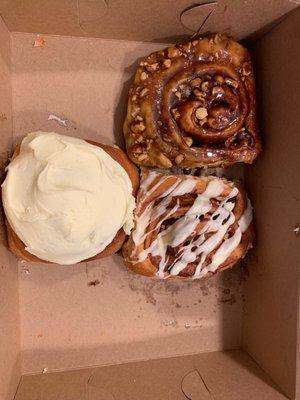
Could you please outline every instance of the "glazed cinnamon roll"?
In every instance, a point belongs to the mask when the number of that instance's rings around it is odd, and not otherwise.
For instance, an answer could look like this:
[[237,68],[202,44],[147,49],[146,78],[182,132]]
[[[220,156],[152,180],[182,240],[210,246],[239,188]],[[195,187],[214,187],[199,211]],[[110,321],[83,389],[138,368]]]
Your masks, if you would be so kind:
[[123,254],[126,265],[139,274],[161,278],[176,276],[192,278],[200,278],[231,267],[244,257],[247,251],[251,247],[254,237],[252,222],[252,207],[243,188],[239,185],[221,178],[212,177],[199,177],[184,175],[168,175],[143,169],[135,214],[135,226],[128,240],[123,246]]
[[252,163],[261,150],[256,118],[255,87],[251,61],[248,51],[235,41],[223,35],[217,34],[165,49],[151,54],[140,62],[129,95],[127,115],[124,125],[124,132],[128,154],[132,161],[139,165],[169,168],[176,165],[186,168],[208,166],[225,166],[238,162]]

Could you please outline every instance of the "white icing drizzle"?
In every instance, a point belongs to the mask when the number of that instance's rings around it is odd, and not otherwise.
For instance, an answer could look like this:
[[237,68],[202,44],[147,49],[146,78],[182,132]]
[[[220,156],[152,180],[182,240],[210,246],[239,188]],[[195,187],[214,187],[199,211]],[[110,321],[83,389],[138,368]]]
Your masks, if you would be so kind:
[[[210,199],[218,199],[226,187],[221,179],[211,177],[204,192],[197,195],[193,204],[184,216],[176,220],[172,225],[158,233],[148,248],[138,252],[136,259],[140,262],[144,261],[149,255],[160,257],[159,267],[157,273],[157,277],[164,278],[166,274],[165,268],[168,263],[167,246],[176,247],[181,245],[182,249],[168,271],[171,275],[177,275],[187,267],[187,265],[199,259],[193,278],[201,278],[209,272],[215,272],[218,268],[240,244],[242,233],[246,231],[252,220],[252,208],[248,198],[247,208],[238,222],[238,226],[233,236],[223,240],[230,226],[235,223],[235,217],[233,212],[236,202],[229,201],[237,196],[239,192],[236,187],[220,202],[217,208],[212,214],[210,219],[204,226],[200,232],[196,233],[196,229],[199,224],[199,218],[210,212],[213,206]],[[151,201],[141,215],[137,218],[136,227],[132,235],[133,240],[136,246],[144,242],[147,236],[155,231],[159,231],[161,225],[175,214],[179,207],[178,200],[172,208],[168,209],[173,197],[191,193],[195,190],[196,182],[194,178],[188,178],[184,180],[177,178],[176,182],[162,194],[155,199],[163,198],[157,205]],[[144,192],[144,202],[168,177],[160,178],[152,188],[148,189],[158,175],[156,172],[151,172],[141,185]],[[215,251],[209,264],[203,267],[207,257],[213,251]],[[147,233],[147,227],[154,222],[154,228]],[[194,235],[192,239],[187,239]]]

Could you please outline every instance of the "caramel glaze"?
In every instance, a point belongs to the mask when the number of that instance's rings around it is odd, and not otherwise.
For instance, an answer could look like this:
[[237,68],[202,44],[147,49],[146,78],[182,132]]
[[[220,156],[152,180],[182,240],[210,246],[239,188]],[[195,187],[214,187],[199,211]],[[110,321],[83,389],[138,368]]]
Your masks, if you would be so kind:
[[140,62],[129,95],[127,114],[124,125],[124,133],[128,155],[135,164],[146,166],[152,166],[169,168],[176,165],[186,168],[209,166],[225,166],[238,162],[252,163],[262,149],[257,127],[254,77],[249,53],[243,46],[223,35],[215,34],[204,38],[165,49],[151,54]]

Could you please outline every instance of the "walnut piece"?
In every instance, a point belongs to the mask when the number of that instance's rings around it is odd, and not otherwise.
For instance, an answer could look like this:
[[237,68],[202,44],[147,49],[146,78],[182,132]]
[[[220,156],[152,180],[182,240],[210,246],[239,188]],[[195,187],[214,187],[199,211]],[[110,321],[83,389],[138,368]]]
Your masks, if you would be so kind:
[[175,161],[176,164],[180,164],[184,159],[184,155],[180,154],[176,156]]
[[238,87],[238,82],[237,82],[234,80],[230,78],[226,78],[225,81],[226,85],[227,83],[228,85],[233,87],[236,88]]
[[144,161],[147,157],[147,155],[145,154],[138,154],[140,155],[136,156],[137,161],[140,161],[138,162]]
[[173,116],[175,119],[179,119],[180,118],[180,114],[178,110],[179,109],[173,108],[175,109],[171,109],[171,112]]
[[169,47],[167,53],[169,58],[172,58],[177,57],[181,54],[179,50],[180,49],[178,49],[175,47],[171,47],[170,49]]
[[150,64],[146,66],[146,68],[148,72],[152,72],[156,71],[157,67],[158,67],[158,63],[152,63],[154,64]]
[[202,107],[200,107],[196,109],[195,114],[195,115],[198,120],[202,120],[207,117],[208,113],[206,108]]
[[163,66],[166,68],[170,68],[171,64],[171,60],[170,59],[166,59],[165,61],[164,59]]
[[140,93],[140,97],[142,97],[146,96],[149,91],[149,89],[147,88],[143,88],[141,92]]
[[209,90],[209,82],[207,81],[203,82],[202,81],[201,88],[202,90],[206,92],[207,91]]
[[206,94],[198,89],[194,89],[193,92],[194,95],[198,98],[202,100],[204,100],[206,95]]
[[203,119],[199,121],[200,125],[202,126],[207,122],[207,118],[203,118]]
[[162,137],[163,140],[168,143],[172,142],[172,138],[167,134],[163,134]]
[[139,107],[135,105],[133,105],[131,112],[131,116],[134,118],[137,116],[140,111],[140,107]]
[[225,93],[222,87],[218,86],[214,86],[216,87],[213,87],[212,92],[213,95],[219,97],[223,96]]
[[133,154],[137,155],[135,154],[140,154],[144,153],[144,149],[141,145],[137,144],[133,145],[131,149],[133,153]]
[[172,167],[172,163],[171,160],[162,153],[159,153],[157,157],[159,162],[163,167],[168,168]]
[[200,86],[201,82],[201,80],[198,76],[197,78],[194,78],[193,81],[192,79],[190,83],[193,88],[196,87]]
[[143,81],[147,79],[148,78],[148,74],[147,73],[143,71],[140,76],[141,80],[143,80]]
[[224,78],[220,75],[216,75],[215,77],[215,81],[220,84],[222,84],[224,82]]
[[144,123],[140,122],[138,123],[136,123],[131,126],[131,130],[135,133],[139,133],[144,131],[145,130],[145,126]]
[[191,147],[191,146],[193,143],[193,139],[190,137],[185,137],[184,140],[187,146]]

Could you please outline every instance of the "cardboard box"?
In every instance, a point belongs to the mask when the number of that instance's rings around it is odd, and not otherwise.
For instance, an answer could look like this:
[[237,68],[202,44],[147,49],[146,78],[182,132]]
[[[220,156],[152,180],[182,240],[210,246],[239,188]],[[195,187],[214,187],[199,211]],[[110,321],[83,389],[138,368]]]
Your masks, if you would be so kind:
[[[238,267],[207,280],[191,282],[173,281],[161,282],[135,275],[125,269],[119,256],[67,267],[19,262],[7,250],[4,225],[1,219],[0,304],[0,400],[96,400],[157,399],[272,400],[300,398],[299,361],[299,291],[300,235],[296,235],[300,217],[300,138],[299,37],[300,15],[296,1],[282,0],[220,1],[193,7],[193,2],[185,0],[122,1],[118,0],[0,0],[0,13],[3,19],[0,23],[0,157],[2,178],[12,147],[28,132],[41,129],[122,145],[122,128],[128,90],[138,58],[171,42],[187,38],[202,26],[200,32],[220,31],[248,41],[254,55],[264,152],[254,165],[232,171],[234,176],[244,174],[249,193],[254,205],[257,241],[247,260],[249,277]],[[67,123],[48,119],[52,113]]]

